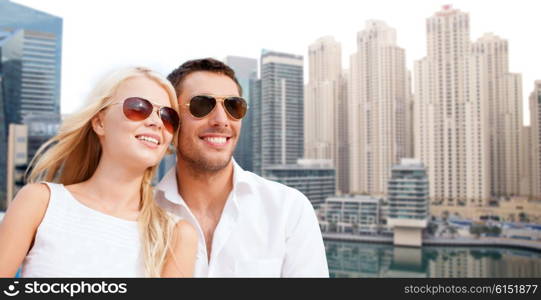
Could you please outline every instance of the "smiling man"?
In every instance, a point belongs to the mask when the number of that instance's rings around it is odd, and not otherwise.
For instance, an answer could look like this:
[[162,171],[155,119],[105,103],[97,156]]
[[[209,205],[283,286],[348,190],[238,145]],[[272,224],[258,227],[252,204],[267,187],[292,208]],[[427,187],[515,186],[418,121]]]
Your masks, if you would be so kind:
[[241,131],[242,119],[248,112],[247,102],[242,98],[242,90],[231,68],[219,61],[209,58],[187,61],[168,76],[176,90],[180,106],[181,123],[178,137],[177,164],[162,180],[157,186],[156,199],[161,206],[192,223],[199,234],[199,247],[194,276],[199,277],[329,277],[323,241],[315,213],[308,199],[300,192],[279,183],[270,181],[242,169],[232,158]]

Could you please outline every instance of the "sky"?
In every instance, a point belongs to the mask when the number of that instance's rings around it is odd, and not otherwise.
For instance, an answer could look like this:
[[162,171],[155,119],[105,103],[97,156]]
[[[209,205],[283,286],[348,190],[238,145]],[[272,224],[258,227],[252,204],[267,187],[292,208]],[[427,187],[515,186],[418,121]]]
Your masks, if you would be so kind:
[[308,46],[321,36],[331,35],[342,44],[343,68],[349,68],[349,56],[356,51],[356,37],[358,32],[364,29],[366,20],[382,20],[397,30],[398,45],[406,50],[407,68],[412,69],[414,61],[426,56],[425,20],[447,4],[470,14],[471,38],[473,42],[485,33],[491,32],[509,41],[509,64],[511,72],[523,74],[523,107],[525,123],[529,123],[529,118],[527,97],[533,89],[534,80],[541,79],[541,39],[537,31],[541,29],[541,1],[533,0],[400,0],[353,1],[339,0],[266,0],[212,0],[181,1],[167,0],[11,0],[16,2],[63,18],[63,42],[61,108],[64,115],[78,109],[97,80],[107,72],[118,67],[138,65],[149,67],[165,75],[185,61],[193,58],[210,57],[222,59],[229,55],[259,58],[263,48],[305,56],[305,82],[306,76]]

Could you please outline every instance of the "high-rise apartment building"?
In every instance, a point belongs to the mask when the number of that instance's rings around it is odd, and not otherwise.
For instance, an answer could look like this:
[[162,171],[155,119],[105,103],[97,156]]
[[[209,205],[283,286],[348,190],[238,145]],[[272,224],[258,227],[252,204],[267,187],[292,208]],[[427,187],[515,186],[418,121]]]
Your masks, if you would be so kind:
[[535,199],[541,199],[541,80],[535,81],[534,89],[531,93],[529,98],[530,118],[530,127],[531,157],[532,159],[530,163],[531,167],[531,176],[530,181],[531,197]]
[[309,74],[308,83],[305,88],[304,117],[304,157],[310,159],[331,159],[337,173],[337,190],[344,194],[349,191],[348,173],[347,124],[347,77],[343,74],[341,66],[341,45],[331,36],[326,36],[317,40],[308,47],[308,60]]
[[309,77],[305,92],[304,113],[304,157],[312,159],[331,159],[335,162],[335,134],[334,130],[336,117],[335,112],[338,93],[338,82],[341,71],[341,47],[339,43],[335,41],[333,37],[327,36],[317,40],[309,46],[308,57]]
[[348,105],[348,83],[349,71],[343,71],[338,81],[338,93],[336,109],[337,120],[335,120],[335,143],[336,151],[335,149],[336,156],[335,163],[337,183],[337,191],[341,194],[345,194],[350,193],[350,182],[349,178],[350,174],[350,162],[349,153],[350,149],[349,142],[349,123],[348,116],[349,118]]
[[471,80],[469,99],[471,103],[482,102],[485,111],[480,113],[484,115],[479,120],[487,118],[488,124],[482,126],[487,127],[489,140],[490,194],[494,197],[519,195],[520,177],[519,173],[520,159],[520,133],[522,126],[522,82],[520,74],[509,73],[508,42],[493,34],[486,34],[472,44],[472,54],[469,79]]
[[414,122],[415,134],[415,157],[421,160],[427,168],[430,185],[430,201],[450,205],[463,204],[482,205],[487,203],[490,197],[490,170],[488,129],[488,110],[485,96],[487,81],[485,72],[470,71],[470,65],[476,66],[475,70],[481,70],[482,57],[472,57],[471,51],[469,15],[445,5],[444,8],[426,21],[427,43],[427,57],[415,62]]
[[376,195],[384,195],[387,191],[387,182],[390,176],[390,170],[392,165],[399,162],[400,157],[409,157],[407,140],[408,135],[407,116],[408,108],[407,81],[407,73],[405,65],[405,50],[397,46],[396,39],[396,31],[381,21],[367,21],[365,30],[359,32],[357,40],[358,52],[351,55],[350,76],[348,81],[349,93],[349,125],[348,129],[350,146],[350,192],[370,193]]
[[[303,60],[303,56],[271,51],[263,50],[261,57],[261,100],[258,108],[259,112],[255,114],[253,122],[261,122],[256,130],[261,133],[254,133],[254,148],[261,151],[261,164],[259,168],[264,169],[266,165],[287,164],[294,164],[304,155],[304,137]],[[259,161],[254,163],[259,166]],[[258,117],[262,118],[256,121]]]
[[520,173],[520,195],[532,198],[531,179],[532,181],[532,164],[533,160],[532,158],[532,154],[531,126],[523,126],[521,132],[520,139],[521,137],[520,146],[520,167],[519,165]]

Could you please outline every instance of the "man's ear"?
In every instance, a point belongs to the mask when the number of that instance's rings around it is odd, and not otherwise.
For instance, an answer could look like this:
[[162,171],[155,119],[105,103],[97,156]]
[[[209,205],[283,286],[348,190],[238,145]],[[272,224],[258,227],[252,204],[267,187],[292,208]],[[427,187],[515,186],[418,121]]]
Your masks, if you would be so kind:
[[98,136],[102,136],[105,135],[105,131],[103,121],[103,112],[99,112],[98,114],[93,117],[91,121],[93,130]]

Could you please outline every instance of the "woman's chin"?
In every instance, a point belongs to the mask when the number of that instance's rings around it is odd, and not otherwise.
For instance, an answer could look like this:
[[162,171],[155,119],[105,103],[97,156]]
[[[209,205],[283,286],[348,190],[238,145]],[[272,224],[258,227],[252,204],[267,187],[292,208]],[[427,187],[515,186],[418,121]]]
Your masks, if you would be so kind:
[[133,159],[131,165],[135,166],[139,169],[143,170],[143,171],[149,168],[158,166],[161,159],[154,157],[146,157],[142,156],[144,157],[138,157],[135,159]]

